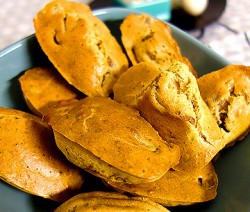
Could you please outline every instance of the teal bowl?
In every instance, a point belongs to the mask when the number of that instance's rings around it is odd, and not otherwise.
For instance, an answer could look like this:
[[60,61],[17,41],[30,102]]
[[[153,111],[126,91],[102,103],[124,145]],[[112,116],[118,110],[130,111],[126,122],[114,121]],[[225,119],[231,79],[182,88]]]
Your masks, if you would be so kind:
[[[242,212],[250,211],[250,183],[249,179],[250,175],[250,137],[248,136],[242,141],[237,143],[233,146],[222,151],[215,165],[219,180],[218,193],[216,199],[208,202],[190,206],[170,208],[171,211],[185,211],[190,210],[194,211],[225,212],[237,211]],[[27,107],[23,99],[21,91],[17,80],[24,71],[35,66],[48,64],[50,63],[38,44],[35,35],[31,35],[23,39],[4,49],[0,53],[0,106],[18,109],[28,111]],[[173,34],[179,45],[183,54],[189,58],[195,68],[198,72],[200,76],[226,66],[229,62],[181,30],[171,25]],[[0,181],[0,211],[4,211],[13,212],[11,211],[26,212],[53,211],[58,205],[58,203],[28,194]],[[120,43],[120,35],[119,26],[124,17],[131,13],[141,13],[134,10],[123,8],[106,8],[93,11],[94,14],[106,23],[115,37]],[[88,188],[88,183],[93,183],[86,180],[86,185]],[[95,183],[101,184],[98,180]],[[15,160],[15,155],[12,159]]]
[[141,0],[137,1],[131,0],[130,1],[126,0],[114,0],[112,1],[114,6],[119,6],[124,7],[130,9],[136,10],[147,13],[156,17],[159,19],[167,21],[170,20],[171,16],[171,0],[147,0],[143,1]]

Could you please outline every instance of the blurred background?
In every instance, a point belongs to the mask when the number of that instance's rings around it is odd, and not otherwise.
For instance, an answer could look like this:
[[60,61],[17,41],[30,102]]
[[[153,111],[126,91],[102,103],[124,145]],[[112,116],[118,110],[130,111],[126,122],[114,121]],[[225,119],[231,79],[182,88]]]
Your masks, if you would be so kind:
[[[247,65],[250,65],[250,17],[249,12],[250,4],[250,0],[204,0],[203,5],[197,4],[200,0],[171,0],[171,8],[166,9],[166,12],[170,12],[171,17],[167,21],[177,26],[199,40],[204,44],[211,48],[226,59],[231,63]],[[34,33],[33,18],[36,14],[49,0],[0,0],[0,50],[1,50],[15,42],[33,33]],[[110,0],[81,0],[81,2],[90,4],[91,9],[114,6],[114,2]],[[144,2],[141,0],[134,0],[137,2]],[[115,6],[129,6],[120,4]],[[128,0],[124,2],[132,2]]]

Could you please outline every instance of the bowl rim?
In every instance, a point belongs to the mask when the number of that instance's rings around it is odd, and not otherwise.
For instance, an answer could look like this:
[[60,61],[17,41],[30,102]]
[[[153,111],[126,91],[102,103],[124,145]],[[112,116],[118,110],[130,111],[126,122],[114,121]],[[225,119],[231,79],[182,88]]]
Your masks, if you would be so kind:
[[[228,63],[225,58],[219,55],[214,51],[203,44],[198,40],[193,37],[184,31],[169,23],[168,23],[172,29],[186,38],[184,39],[187,39],[187,42],[191,42],[195,45],[206,51],[207,54],[216,55],[216,57],[221,58],[222,63],[226,65],[228,64]],[[143,13],[132,9],[121,8],[109,7],[107,8],[96,9],[92,11],[94,14],[100,16],[104,16],[107,14],[111,17],[111,12],[114,16],[114,13],[119,13],[119,18],[109,19],[110,20],[121,19],[120,17],[124,18],[124,14],[135,13],[139,14]],[[8,54],[14,52],[20,48],[22,47],[25,48],[25,43],[28,39],[32,39],[35,37],[35,33],[34,33],[8,46],[2,50],[0,50],[0,63],[2,57],[5,58],[5,56],[8,56]],[[244,150],[244,144],[240,144],[242,145],[238,145],[238,148],[243,148]],[[239,153],[239,149],[237,153],[237,148],[236,146],[236,151],[234,149],[233,152],[236,152],[235,154]],[[248,139],[249,135],[248,137],[244,138],[244,140],[250,140]],[[227,160],[226,156],[224,161]],[[215,202],[216,204],[217,200],[216,198]],[[246,143],[245,141],[245,147],[247,144]],[[224,177],[227,179],[227,176]],[[235,158],[232,158],[233,159],[229,159],[232,160]],[[0,69],[1,70],[1,66]],[[1,71],[0,72],[1,75]],[[231,154],[230,157],[231,158]]]

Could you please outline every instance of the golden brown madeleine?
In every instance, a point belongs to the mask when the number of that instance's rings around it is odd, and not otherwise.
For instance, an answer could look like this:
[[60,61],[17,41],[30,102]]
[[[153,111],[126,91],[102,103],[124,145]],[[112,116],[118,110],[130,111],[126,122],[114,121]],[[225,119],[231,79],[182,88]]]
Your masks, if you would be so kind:
[[129,185],[124,183],[119,183],[110,181],[106,181],[107,184],[117,190],[135,195],[146,197],[165,206],[172,206],[189,205],[197,203],[204,202],[214,199],[216,197],[217,193],[218,180],[217,175],[211,163],[199,170],[187,172],[177,171],[171,169],[162,177],[158,180],[153,182],[133,185]]
[[58,201],[64,201],[68,199],[79,192],[84,180],[82,173],[73,165],[67,161],[56,146],[51,128],[39,118],[30,114],[19,111],[14,109],[0,108],[0,178],[15,187],[28,193]]
[[147,62],[142,62],[131,67],[124,73],[121,76],[117,82],[114,86],[114,99],[117,101],[133,107],[138,107],[138,105],[141,99],[144,95],[146,91],[156,85],[156,83],[161,75],[161,69],[156,67],[153,63]]
[[24,98],[28,106],[34,114],[41,117],[46,114],[51,107],[55,106],[59,101],[64,100],[79,98],[81,96],[79,91],[67,83],[67,81],[52,67],[34,67],[34,68],[27,70],[19,79]]
[[64,203],[57,208],[54,212],[77,211],[133,211],[139,211],[146,212],[144,211],[161,212],[165,212],[170,211],[159,204],[147,198],[143,197],[129,197],[123,194],[116,192],[108,192],[95,191],[79,194]]
[[133,66],[126,71],[120,78],[114,87],[114,100],[136,107],[140,112],[141,116],[145,118],[159,133],[164,140],[179,145],[181,153],[180,163],[173,169],[186,170],[199,169],[208,164],[222,147],[220,142],[222,137],[221,131],[218,126],[208,107],[202,99],[200,95],[196,79],[185,64],[177,62],[168,67],[160,67],[151,62],[145,62]]
[[159,65],[165,66],[170,64],[175,61],[179,61],[184,63],[189,66],[190,71],[196,76],[198,76],[192,65],[188,59],[182,56],[181,51],[176,41],[172,35],[171,29],[167,23],[152,17],[146,14],[137,15],[135,14],[129,14],[124,20],[120,27],[122,35],[122,42],[125,48],[129,58],[133,65],[142,62],[153,62]]
[[85,99],[72,101],[63,102],[44,117],[52,127],[54,131],[56,142],[59,148],[71,162],[98,177],[103,179],[131,183],[137,183],[153,181],[165,174],[168,170],[179,162],[180,155],[178,146],[170,144],[166,144],[150,124],[142,118],[137,110],[104,97],[86,97]]
[[201,95],[211,111],[213,115],[216,119],[218,124],[222,130],[224,134],[224,144],[227,145],[232,144],[238,140],[242,140],[249,131],[250,125],[250,67],[241,65],[228,65],[228,66],[219,70],[210,73],[203,76],[198,79],[198,85],[200,89]]
[[113,86],[120,74],[126,70],[128,66],[128,62],[126,57],[118,43],[104,23],[93,15],[89,7],[81,3],[74,2],[63,0],[54,0],[47,4],[37,15],[34,19],[34,23],[37,39],[43,50],[56,68],[67,81],[88,96],[108,96],[111,91]]

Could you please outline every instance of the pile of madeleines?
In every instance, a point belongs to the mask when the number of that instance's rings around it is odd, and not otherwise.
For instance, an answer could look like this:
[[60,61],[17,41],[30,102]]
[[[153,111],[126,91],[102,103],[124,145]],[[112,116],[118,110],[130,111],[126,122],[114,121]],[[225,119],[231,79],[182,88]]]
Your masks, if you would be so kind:
[[[215,156],[223,149],[244,138],[248,134],[250,123],[250,67],[232,64],[200,77],[188,59],[183,56],[168,24],[146,14],[130,14],[121,22],[121,46],[105,24],[91,13],[90,7],[82,3],[63,0],[54,0],[44,6],[34,19],[35,34],[39,44],[52,64],[44,67],[34,67],[25,71],[19,79],[20,87],[30,112],[0,107],[0,179],[25,192],[60,202],[55,211],[90,210],[101,210],[167,211],[169,207],[189,205],[209,201],[215,198],[217,194],[218,179],[213,166]],[[86,173],[101,180],[108,190],[97,190],[86,192],[81,191]]]

